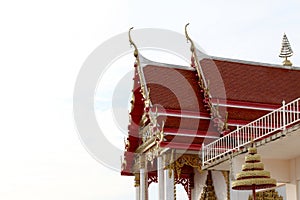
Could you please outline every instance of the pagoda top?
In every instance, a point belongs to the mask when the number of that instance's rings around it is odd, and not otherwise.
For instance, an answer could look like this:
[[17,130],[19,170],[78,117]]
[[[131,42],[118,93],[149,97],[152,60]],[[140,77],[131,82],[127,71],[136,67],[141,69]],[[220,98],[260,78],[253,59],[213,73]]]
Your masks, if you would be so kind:
[[283,61],[283,65],[286,66],[292,66],[292,64],[287,58],[292,56],[293,55],[293,51],[290,44],[288,39],[285,33],[284,33],[282,41],[281,53],[280,51],[279,57],[284,58],[286,59]]

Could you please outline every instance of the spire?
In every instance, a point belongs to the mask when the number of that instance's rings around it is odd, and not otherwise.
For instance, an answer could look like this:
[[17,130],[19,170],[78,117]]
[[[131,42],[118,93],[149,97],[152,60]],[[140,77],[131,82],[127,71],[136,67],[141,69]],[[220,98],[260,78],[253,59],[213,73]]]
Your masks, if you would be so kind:
[[293,54],[293,52],[287,37],[285,33],[284,33],[282,41],[281,53],[280,51],[279,57],[284,58],[286,59],[283,61],[283,65],[286,66],[292,66],[292,63],[287,58],[292,56]]
[[200,200],[217,200],[217,199],[214,188],[213,183],[211,172],[209,169],[207,176],[206,184],[203,189],[203,192],[202,192]]
[[237,190],[252,190],[253,192],[253,199],[255,200],[256,199],[255,194],[256,196],[255,190],[257,189],[261,189],[275,187],[276,185],[276,180],[271,178],[270,177],[270,172],[264,170],[264,166],[262,162],[261,163],[261,158],[259,154],[257,154],[257,150],[254,146],[254,142],[252,140],[252,145],[248,149],[248,154],[245,158],[245,163],[242,167],[242,172],[237,174],[237,180],[233,181],[232,184],[232,189]]

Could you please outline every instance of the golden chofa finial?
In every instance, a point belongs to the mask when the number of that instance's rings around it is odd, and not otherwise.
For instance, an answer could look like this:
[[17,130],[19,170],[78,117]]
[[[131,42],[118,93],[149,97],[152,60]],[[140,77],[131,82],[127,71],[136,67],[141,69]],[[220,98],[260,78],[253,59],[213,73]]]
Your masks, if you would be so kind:
[[131,31],[133,28],[132,26],[129,30],[128,34],[129,38],[130,45],[133,46],[134,46],[135,50],[134,48],[134,56],[137,57],[138,57],[138,51],[137,47],[133,41],[131,37]]
[[194,44],[190,37],[189,36],[187,31],[187,27],[189,24],[188,22],[185,26],[185,35],[188,43],[189,41],[191,44],[190,50],[193,52],[194,52],[195,48]]
[[286,58],[293,56],[293,52],[287,37],[285,33],[284,33],[282,41],[282,45],[281,50],[279,57],[284,58],[286,59],[283,61],[283,65],[286,66],[292,66],[292,65],[291,61]]

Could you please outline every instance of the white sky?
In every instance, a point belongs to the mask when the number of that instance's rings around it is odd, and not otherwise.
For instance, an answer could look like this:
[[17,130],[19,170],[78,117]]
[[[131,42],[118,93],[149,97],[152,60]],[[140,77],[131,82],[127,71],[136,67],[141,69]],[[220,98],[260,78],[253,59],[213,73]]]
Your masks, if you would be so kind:
[[[162,28],[177,31],[183,34],[184,25],[190,21],[190,36],[211,55],[280,64],[281,60],[278,56],[283,33],[286,33],[294,51],[294,56],[290,59],[296,66],[300,66],[300,25],[300,2],[296,0],[276,1],[257,0],[247,1],[194,1],[188,0],[178,3],[174,1],[105,1],[51,1],[47,2],[37,1],[12,1],[0,2],[0,88],[1,94],[0,115],[1,119],[0,136],[0,199],[7,200],[99,200],[133,199],[134,193],[132,178],[121,177],[119,173],[106,168],[92,158],[81,144],[74,124],[72,112],[72,98],[75,80],[81,66],[90,53],[103,42],[115,35],[128,30],[132,26],[139,28]],[[123,135],[111,139],[118,144],[123,143]],[[133,59],[128,63],[124,61],[125,66],[132,65]]]

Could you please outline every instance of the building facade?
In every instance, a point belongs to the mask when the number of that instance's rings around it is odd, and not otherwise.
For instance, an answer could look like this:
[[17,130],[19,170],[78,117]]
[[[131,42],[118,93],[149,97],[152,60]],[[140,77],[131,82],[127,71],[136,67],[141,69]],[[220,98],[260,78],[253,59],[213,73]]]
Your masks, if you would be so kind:
[[[191,46],[191,66],[183,66],[173,65],[151,61],[141,55],[132,39],[129,32],[130,43],[134,48],[134,55],[135,59],[130,119],[121,174],[125,176],[134,176],[137,200],[148,200],[148,186],[153,182],[158,183],[159,193],[157,199],[170,200],[176,199],[176,184],[182,184],[189,199],[215,199],[224,200],[248,198],[249,193],[243,193],[231,190],[231,182],[236,179],[235,174],[240,171],[244,160],[244,154],[252,141],[257,147],[266,168],[277,181],[278,189],[283,197],[289,199],[300,199],[298,192],[300,176],[300,131],[299,127],[300,121],[300,69],[293,66],[287,58],[293,54],[286,36],[284,36],[283,45],[280,56],[285,59],[282,65],[277,65],[209,56],[198,50],[189,36],[186,29],[186,36]],[[264,192],[274,199],[279,198],[278,191],[273,190]]]

